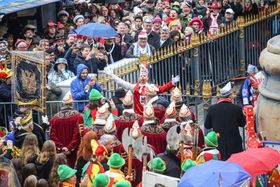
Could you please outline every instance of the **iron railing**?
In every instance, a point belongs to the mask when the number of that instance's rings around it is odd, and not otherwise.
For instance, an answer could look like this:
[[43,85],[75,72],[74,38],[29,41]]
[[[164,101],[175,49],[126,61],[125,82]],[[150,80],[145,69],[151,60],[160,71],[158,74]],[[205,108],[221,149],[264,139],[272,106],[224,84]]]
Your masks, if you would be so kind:
[[[172,76],[181,75],[180,86],[183,93],[196,94],[202,94],[202,84],[205,80],[210,81],[213,89],[236,77],[244,76],[246,68],[248,64],[258,65],[258,60],[260,52],[266,47],[266,43],[268,39],[280,33],[280,5],[271,7],[266,11],[262,11],[257,15],[245,17],[239,17],[236,21],[229,24],[222,28],[218,34],[214,35],[203,34],[199,35],[193,35],[190,42],[184,41],[180,41],[172,45],[155,52],[152,57],[142,56],[138,59],[133,59],[129,62],[114,64],[111,68],[113,69],[115,74],[127,81],[134,83],[138,81],[138,71],[137,64],[148,64],[150,69],[150,82],[161,85],[171,80]],[[104,89],[105,96],[110,97],[118,86],[111,79],[100,70],[98,78]]]

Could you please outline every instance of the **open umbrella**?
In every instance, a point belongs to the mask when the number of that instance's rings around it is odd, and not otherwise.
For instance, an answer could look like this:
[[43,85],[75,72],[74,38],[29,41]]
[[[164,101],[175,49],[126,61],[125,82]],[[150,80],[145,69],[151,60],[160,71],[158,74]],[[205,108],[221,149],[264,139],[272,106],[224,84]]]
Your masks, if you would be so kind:
[[273,149],[269,147],[264,147],[266,148],[251,148],[239,153],[233,154],[232,153],[231,157],[226,161],[233,162],[240,164],[248,173],[254,177],[264,174],[271,171],[278,164],[280,164],[280,153],[274,149]]
[[251,179],[251,176],[239,165],[235,163],[214,160],[210,160],[210,161],[204,163],[190,168],[182,177],[179,183],[178,187],[208,187],[229,186],[240,186],[241,183],[249,179]]
[[83,25],[76,29],[75,32],[78,34],[86,36],[93,38],[95,37],[99,37],[108,38],[113,37],[117,35],[117,32],[109,25],[104,24],[100,23],[90,23]]

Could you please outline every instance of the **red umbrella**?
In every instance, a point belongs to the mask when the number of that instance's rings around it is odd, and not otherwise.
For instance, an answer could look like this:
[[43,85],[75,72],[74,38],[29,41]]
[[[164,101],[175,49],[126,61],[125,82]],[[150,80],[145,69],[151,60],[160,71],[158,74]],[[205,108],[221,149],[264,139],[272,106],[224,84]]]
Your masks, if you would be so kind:
[[254,177],[258,176],[265,173],[269,172],[279,164],[280,164],[280,153],[276,150],[269,147],[264,147],[266,148],[250,148],[245,151],[238,153],[230,155],[232,156],[226,161],[238,163],[239,164],[250,174]]

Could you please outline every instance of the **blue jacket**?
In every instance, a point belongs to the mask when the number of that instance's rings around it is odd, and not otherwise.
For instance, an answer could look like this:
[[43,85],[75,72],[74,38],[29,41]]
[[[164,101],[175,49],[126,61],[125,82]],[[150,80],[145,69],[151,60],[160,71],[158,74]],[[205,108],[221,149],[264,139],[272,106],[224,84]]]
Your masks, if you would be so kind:
[[[79,64],[77,67],[77,76],[71,83],[71,93],[74,100],[88,100],[89,98],[90,91],[94,88],[95,89],[102,93],[102,89],[100,85],[96,82],[95,83],[90,89],[88,92],[85,92],[84,89],[86,85],[88,85],[91,79],[91,77],[89,76],[84,80],[81,79],[80,76],[82,72],[84,69],[88,69],[88,67],[83,64]],[[81,103],[77,103],[76,107],[79,112],[82,112],[86,104],[85,102],[79,102]]]
[[242,96],[243,106],[246,105],[253,105],[254,101],[253,102],[253,97],[254,91],[251,85],[250,78],[246,78],[242,87]]

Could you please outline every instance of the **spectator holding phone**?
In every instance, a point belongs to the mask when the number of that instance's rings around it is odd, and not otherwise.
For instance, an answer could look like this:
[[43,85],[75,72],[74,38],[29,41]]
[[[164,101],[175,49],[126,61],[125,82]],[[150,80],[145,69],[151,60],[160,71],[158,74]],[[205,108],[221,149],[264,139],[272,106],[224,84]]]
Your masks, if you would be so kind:
[[[74,100],[87,100],[89,99],[89,95],[91,90],[94,89],[99,90],[97,91],[102,92],[102,88],[101,87],[94,78],[88,75],[89,71],[87,66],[83,64],[79,64],[77,67],[77,76],[71,83],[71,93],[73,97]],[[77,110],[80,112],[82,112],[86,104],[85,102],[81,102],[77,104]]]
[[80,64],[84,64],[88,69],[88,73],[92,73],[97,74],[97,70],[103,70],[106,65],[107,64],[102,61],[101,61],[94,56],[94,52],[90,47],[88,44],[83,44],[81,48],[81,52],[77,55],[74,61],[74,66],[75,66],[77,71],[78,71],[77,66]]

